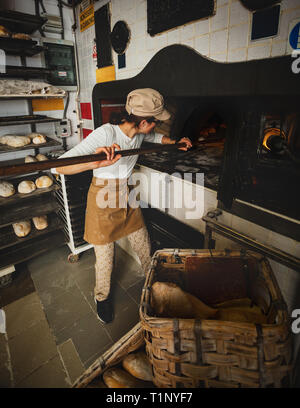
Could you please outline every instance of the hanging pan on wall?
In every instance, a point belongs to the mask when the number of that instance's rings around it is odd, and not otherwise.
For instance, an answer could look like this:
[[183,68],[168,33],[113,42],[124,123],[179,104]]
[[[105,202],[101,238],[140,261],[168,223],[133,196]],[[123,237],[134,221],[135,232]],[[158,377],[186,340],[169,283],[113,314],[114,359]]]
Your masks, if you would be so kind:
[[118,21],[114,26],[112,31],[110,35],[112,47],[115,52],[120,55],[124,53],[129,43],[130,37],[130,31],[128,25],[123,21]]
[[251,11],[255,11],[269,7],[270,7],[281,2],[281,0],[240,0],[240,1],[247,9]]

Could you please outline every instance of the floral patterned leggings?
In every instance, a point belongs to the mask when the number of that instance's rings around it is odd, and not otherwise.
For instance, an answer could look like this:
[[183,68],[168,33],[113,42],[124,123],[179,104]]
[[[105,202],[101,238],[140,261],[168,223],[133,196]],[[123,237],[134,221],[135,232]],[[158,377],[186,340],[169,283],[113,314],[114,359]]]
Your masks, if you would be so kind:
[[[114,251],[114,242],[103,245],[95,245],[94,249],[96,257],[95,270],[95,287],[94,292],[95,298],[99,301],[105,300],[109,296],[111,281],[111,274],[113,269]],[[150,249],[151,251],[150,240],[146,227],[143,227],[127,236],[132,248],[136,253],[141,263],[142,269],[146,275],[148,271],[151,263]]]

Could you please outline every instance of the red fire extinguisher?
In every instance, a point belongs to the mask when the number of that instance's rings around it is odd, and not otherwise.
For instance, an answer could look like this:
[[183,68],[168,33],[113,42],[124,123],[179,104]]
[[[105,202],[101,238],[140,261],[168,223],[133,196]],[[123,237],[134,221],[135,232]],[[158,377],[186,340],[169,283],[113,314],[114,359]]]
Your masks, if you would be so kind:
[[97,61],[97,50],[96,43],[96,39],[94,39],[93,49],[92,58],[93,56],[93,61]]

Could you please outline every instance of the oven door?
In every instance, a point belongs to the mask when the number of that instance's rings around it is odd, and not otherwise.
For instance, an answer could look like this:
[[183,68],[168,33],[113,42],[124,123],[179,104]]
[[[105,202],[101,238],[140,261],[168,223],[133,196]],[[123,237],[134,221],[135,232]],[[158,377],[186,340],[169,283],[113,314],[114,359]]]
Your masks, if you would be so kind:
[[[299,209],[300,205],[298,188],[300,172],[299,160],[300,120],[300,114],[294,115],[293,126],[289,121],[292,116],[288,113],[263,111],[249,111],[241,114],[237,118],[234,128],[230,130],[225,144],[223,165],[219,183],[218,193],[219,207],[240,217],[274,231],[297,240],[300,238],[299,226],[300,216]],[[268,151],[264,145],[266,130],[272,125],[280,129],[285,133],[287,151]]]

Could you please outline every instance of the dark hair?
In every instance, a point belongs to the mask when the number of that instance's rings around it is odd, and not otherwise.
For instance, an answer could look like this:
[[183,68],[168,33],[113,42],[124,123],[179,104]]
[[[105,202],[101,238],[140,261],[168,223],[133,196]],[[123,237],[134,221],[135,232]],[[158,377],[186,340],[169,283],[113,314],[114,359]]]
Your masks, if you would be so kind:
[[136,127],[138,127],[141,121],[145,120],[149,123],[155,122],[155,118],[153,116],[149,117],[143,117],[130,114],[124,109],[125,110],[123,110],[119,112],[112,112],[110,115],[109,123],[115,125],[119,125],[125,122],[126,121],[127,122],[134,123]]

